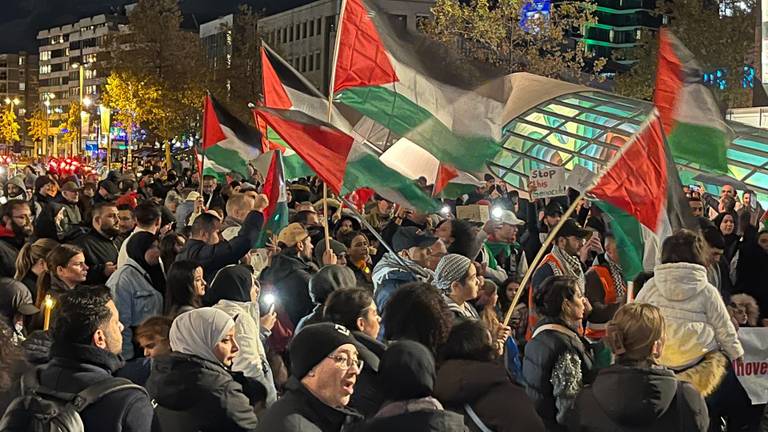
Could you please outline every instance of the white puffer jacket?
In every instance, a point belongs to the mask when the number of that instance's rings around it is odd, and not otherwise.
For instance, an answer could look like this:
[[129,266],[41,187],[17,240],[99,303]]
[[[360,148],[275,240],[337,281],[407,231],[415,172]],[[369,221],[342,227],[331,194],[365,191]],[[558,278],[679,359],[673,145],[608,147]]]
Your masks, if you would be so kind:
[[700,265],[687,263],[660,264],[654,268],[654,276],[646,283],[637,297],[636,302],[652,304],[660,308],[666,322],[666,342],[659,363],[673,369],[682,369],[698,363],[707,352],[722,350],[732,361],[742,356],[744,351],[725,305],[717,289],[708,282],[706,268]]

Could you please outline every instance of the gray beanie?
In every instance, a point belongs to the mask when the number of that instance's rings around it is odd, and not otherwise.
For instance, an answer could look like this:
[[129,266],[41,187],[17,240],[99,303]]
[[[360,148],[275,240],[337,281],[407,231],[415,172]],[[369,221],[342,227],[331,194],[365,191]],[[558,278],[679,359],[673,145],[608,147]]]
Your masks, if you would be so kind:
[[460,280],[467,272],[472,261],[463,255],[455,254],[449,254],[441,258],[435,270],[435,284],[440,291],[450,292],[452,283]]
[[310,296],[315,304],[324,304],[326,299],[335,290],[347,288],[355,288],[357,283],[356,277],[352,269],[348,267],[337,265],[327,265],[314,274],[309,281],[308,287]]

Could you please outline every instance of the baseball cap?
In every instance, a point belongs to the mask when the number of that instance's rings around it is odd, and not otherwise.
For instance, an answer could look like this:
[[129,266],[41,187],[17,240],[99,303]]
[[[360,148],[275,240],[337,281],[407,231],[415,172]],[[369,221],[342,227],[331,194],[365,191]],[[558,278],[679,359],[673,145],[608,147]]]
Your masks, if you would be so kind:
[[462,255],[456,254],[448,254],[441,258],[435,270],[435,284],[437,288],[443,291],[450,291],[452,283],[460,280],[467,272],[472,262],[470,259]]
[[507,210],[502,210],[501,215],[497,220],[503,224],[514,225],[522,225],[526,222],[517,217],[513,211]]
[[581,238],[587,238],[592,235],[592,230],[582,228],[574,219],[570,218],[566,220],[557,234],[558,237],[568,237],[573,236]]
[[437,241],[437,237],[431,235],[416,227],[401,227],[396,232],[393,238],[392,245],[397,252],[415,247],[423,247],[421,248],[432,246]]
[[550,201],[545,208],[544,211],[545,216],[562,216],[564,212],[563,211],[562,207],[559,203],[554,201]]
[[284,244],[288,247],[292,247],[310,235],[301,223],[292,223],[287,226],[281,230],[278,236],[278,242]]
[[195,191],[190,191],[192,192],[189,192],[185,200],[188,201],[195,201],[200,198],[200,196],[199,192]]
[[288,348],[291,361],[291,375],[299,379],[303,378],[316,366],[339,347],[346,344],[359,345],[346,327],[331,323],[319,323],[306,326],[295,335]]
[[30,303],[26,303],[19,305],[17,308],[17,312],[25,316],[30,316],[35,315],[40,312],[40,309],[35,306],[34,304]]
[[80,190],[79,189],[76,183],[72,181],[68,181],[63,185],[61,189],[62,191],[71,192],[77,192]]

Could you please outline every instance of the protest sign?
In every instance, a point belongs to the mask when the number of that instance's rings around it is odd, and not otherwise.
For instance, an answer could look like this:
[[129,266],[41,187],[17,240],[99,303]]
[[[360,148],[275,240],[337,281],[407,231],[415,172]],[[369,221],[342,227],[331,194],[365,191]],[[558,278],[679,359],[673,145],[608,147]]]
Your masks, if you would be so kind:
[[739,337],[745,352],[743,362],[734,361],[733,366],[736,376],[750,398],[753,405],[768,403],[768,328],[739,328]]
[[593,184],[596,174],[581,165],[575,165],[569,174],[566,183],[567,186],[582,193],[588,190]]
[[462,220],[468,220],[486,223],[488,221],[490,216],[489,207],[486,205],[468,205],[466,206],[457,206],[456,211],[457,219]]
[[561,167],[551,167],[542,169],[531,169],[530,180],[533,184],[535,189],[532,193],[532,198],[536,199],[553,197],[566,195],[567,189],[565,178],[565,168]]

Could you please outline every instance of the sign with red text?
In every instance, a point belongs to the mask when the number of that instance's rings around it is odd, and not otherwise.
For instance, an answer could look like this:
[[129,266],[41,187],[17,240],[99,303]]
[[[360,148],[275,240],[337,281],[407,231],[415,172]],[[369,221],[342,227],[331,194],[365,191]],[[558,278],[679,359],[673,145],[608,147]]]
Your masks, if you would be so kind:
[[743,362],[733,361],[734,372],[754,405],[768,403],[768,328],[763,327],[761,328],[739,328],[739,337],[745,352]]
[[546,198],[566,195],[567,189],[565,178],[565,168],[561,167],[550,167],[542,169],[532,169],[530,175],[530,180],[533,184],[532,199]]

